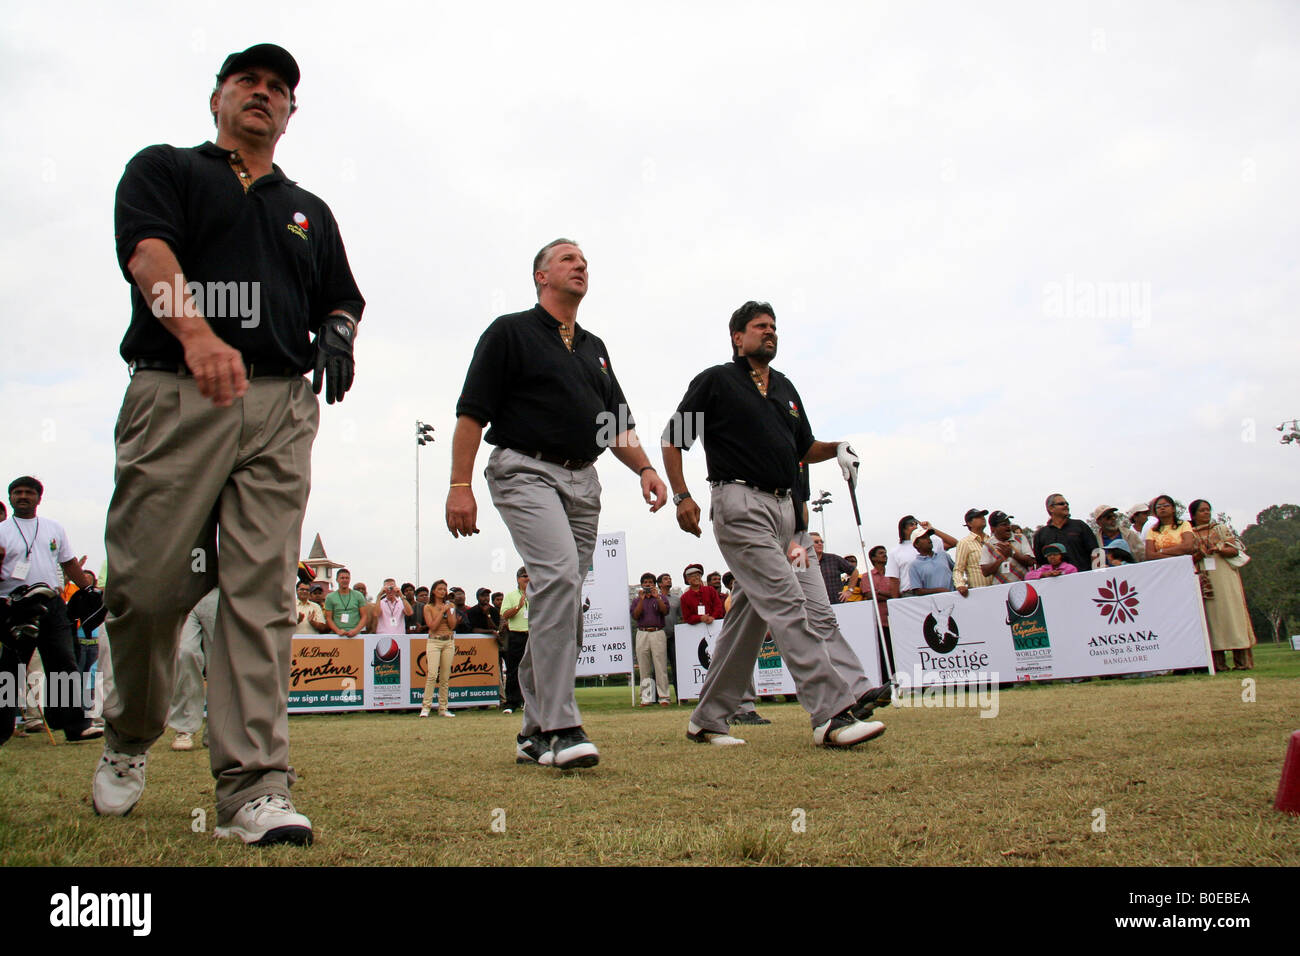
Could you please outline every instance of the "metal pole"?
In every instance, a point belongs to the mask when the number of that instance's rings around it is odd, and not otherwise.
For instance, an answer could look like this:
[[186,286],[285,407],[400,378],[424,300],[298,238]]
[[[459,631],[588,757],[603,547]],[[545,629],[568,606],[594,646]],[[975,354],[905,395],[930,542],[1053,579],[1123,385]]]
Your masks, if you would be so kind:
[[863,535],[860,512],[854,482],[849,480],[848,485],[860,542],[863,553],[862,557],[865,564],[872,604],[875,611],[879,649],[881,654],[883,672],[887,685],[897,685],[895,675],[890,663],[888,649],[885,642],[883,621],[880,614],[878,598],[871,572],[871,563]]
[[420,585],[420,500],[419,459],[420,444],[418,440],[418,433],[420,424],[417,419],[417,443],[415,447],[415,562],[416,573],[415,578],[417,589]]

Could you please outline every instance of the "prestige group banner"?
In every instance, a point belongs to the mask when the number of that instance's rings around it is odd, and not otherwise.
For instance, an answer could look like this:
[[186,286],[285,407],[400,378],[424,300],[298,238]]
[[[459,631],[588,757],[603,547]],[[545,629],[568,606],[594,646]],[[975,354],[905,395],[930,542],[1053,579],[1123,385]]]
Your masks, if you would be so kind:
[[[420,707],[427,676],[426,638],[421,635],[369,635],[348,639],[302,635],[293,637],[288,711],[297,713],[349,710],[411,709]],[[450,681],[450,709],[499,703],[499,661],[495,637],[457,635]]]
[[1096,676],[1209,666],[1209,646],[1198,582],[1190,556],[1179,557],[971,590],[965,598],[955,591],[888,601],[889,619],[898,679],[903,686],[923,686],[933,684],[1007,682]]
[[[679,700],[698,699],[714,651],[714,647],[723,627],[724,619],[710,624],[676,624],[675,631],[677,688]],[[874,611],[869,602],[832,605],[840,631],[858,658],[867,679],[874,686],[882,682]],[[754,667],[755,696],[787,695],[796,693],[795,683],[770,632],[764,636]]]

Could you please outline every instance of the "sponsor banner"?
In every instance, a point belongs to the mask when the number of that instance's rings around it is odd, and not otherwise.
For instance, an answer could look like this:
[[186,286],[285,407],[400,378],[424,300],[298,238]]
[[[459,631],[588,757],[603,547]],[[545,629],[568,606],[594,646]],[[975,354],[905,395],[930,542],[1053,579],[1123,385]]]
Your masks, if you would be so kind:
[[366,685],[365,641],[356,639],[324,638],[297,636],[292,639],[292,648],[288,706],[290,712],[300,712],[363,709]]
[[404,706],[404,688],[407,683],[410,659],[408,637],[402,634],[387,635],[364,635],[364,654],[367,670],[364,700],[366,709],[384,709]]
[[[722,630],[723,620],[710,624],[676,624],[677,686],[679,700],[698,699],[711,659],[714,645]],[[849,604],[832,606],[841,632],[861,662],[868,681],[875,685],[882,683],[874,611],[865,601]],[[796,693],[795,684],[771,635],[766,633],[753,669],[756,696],[786,695]]]
[[[289,700],[289,712],[309,713],[336,710],[410,709],[420,707],[425,683],[425,638],[417,635],[370,635],[349,639],[297,636],[293,637]],[[459,635],[456,640],[456,655],[451,674],[451,708],[499,703],[499,665],[495,638]]]
[[879,686],[883,681],[877,617],[871,601],[832,605],[841,632],[858,658],[867,679],[872,686]]
[[583,644],[578,656],[576,675],[581,677],[614,674],[631,674],[633,669],[633,634],[630,628],[626,547],[626,534],[621,531],[599,533],[596,541],[593,566],[585,578],[582,590]]
[[[498,650],[495,637],[485,636],[455,635],[455,656],[450,675],[448,708],[452,709],[475,706],[499,704],[500,675]],[[407,686],[407,706],[420,707],[428,675],[426,650],[427,638],[413,635],[406,638],[409,646],[410,676]],[[438,691],[436,679],[430,706],[437,706]]]
[[1186,556],[972,590],[965,599],[956,592],[890,600],[889,617],[898,675],[901,684],[970,683],[991,672],[1002,682],[1083,677],[1209,666],[1209,649],[1198,584],[1191,559]]

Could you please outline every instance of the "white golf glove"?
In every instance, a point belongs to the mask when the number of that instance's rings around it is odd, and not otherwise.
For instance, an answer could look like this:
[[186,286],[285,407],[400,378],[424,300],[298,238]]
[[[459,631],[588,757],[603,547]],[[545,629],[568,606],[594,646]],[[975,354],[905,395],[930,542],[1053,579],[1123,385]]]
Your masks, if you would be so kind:
[[837,459],[845,479],[852,487],[856,488],[860,463],[860,458],[847,442],[841,442],[837,448]]

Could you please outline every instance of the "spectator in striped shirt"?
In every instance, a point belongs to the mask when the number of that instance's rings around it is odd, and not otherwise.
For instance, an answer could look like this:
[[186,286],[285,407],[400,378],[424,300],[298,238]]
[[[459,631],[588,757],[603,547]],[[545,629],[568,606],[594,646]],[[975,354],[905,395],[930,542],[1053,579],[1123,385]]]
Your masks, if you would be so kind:
[[980,558],[987,537],[985,533],[987,510],[972,508],[965,513],[965,523],[970,533],[958,542],[954,559],[953,582],[955,588],[963,597],[967,596],[971,588],[985,587],[993,582],[982,573]]

